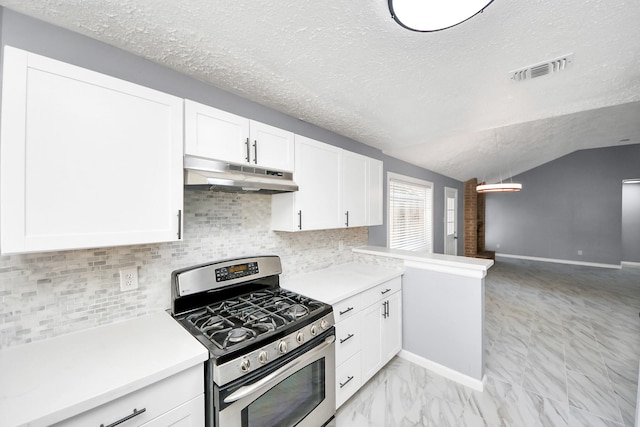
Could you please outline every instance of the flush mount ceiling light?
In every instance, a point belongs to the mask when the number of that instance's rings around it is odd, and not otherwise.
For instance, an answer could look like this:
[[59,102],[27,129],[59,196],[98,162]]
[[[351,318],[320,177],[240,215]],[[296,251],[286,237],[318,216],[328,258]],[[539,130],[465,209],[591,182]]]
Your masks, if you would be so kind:
[[449,0],[388,0],[389,9],[394,20],[400,25],[410,30],[422,32],[430,32],[437,31],[449,28],[459,24],[482,12],[494,0],[459,0],[455,1]]

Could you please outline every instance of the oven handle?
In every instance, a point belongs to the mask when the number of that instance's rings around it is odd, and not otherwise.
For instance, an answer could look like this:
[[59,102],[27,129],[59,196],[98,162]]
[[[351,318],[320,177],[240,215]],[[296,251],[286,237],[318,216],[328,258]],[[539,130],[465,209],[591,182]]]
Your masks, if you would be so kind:
[[225,403],[232,403],[254,393],[258,390],[262,388],[270,387],[272,382],[278,382],[281,377],[286,377],[298,370],[299,366],[306,363],[335,342],[335,335],[332,335],[327,337],[323,343],[307,352],[284,367],[270,374],[250,385],[242,387],[223,399]]

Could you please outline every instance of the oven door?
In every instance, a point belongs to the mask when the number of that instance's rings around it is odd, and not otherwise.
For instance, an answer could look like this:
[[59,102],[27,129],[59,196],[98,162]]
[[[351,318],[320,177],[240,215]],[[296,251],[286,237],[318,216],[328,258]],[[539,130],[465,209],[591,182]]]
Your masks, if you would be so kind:
[[217,415],[218,425],[226,427],[269,427],[282,426],[315,427],[328,425],[335,413],[335,336],[333,332],[309,347],[288,357],[248,384],[236,385],[231,388],[220,388],[218,396],[220,403]]

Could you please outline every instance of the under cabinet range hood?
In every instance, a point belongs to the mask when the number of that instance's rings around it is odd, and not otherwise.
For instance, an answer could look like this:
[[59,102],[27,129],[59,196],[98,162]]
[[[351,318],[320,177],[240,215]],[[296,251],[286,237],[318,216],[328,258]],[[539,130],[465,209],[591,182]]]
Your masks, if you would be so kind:
[[232,164],[193,156],[185,155],[184,160],[185,175],[184,180],[185,186],[204,188],[211,190],[228,192],[272,194],[298,191],[298,187],[293,180],[293,174],[288,172],[272,171],[255,167]]

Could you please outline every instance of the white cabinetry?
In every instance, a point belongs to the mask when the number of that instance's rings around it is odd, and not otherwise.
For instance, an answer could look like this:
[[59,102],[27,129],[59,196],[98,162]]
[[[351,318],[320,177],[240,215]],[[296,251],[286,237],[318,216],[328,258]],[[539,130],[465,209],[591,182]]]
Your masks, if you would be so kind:
[[367,183],[368,185],[367,157],[347,151],[342,151],[342,211],[345,216],[344,221],[346,227],[355,227],[367,225],[368,192]]
[[276,194],[272,196],[272,229],[279,231],[292,231],[330,229],[382,224],[382,162],[377,160],[341,149],[337,147],[295,134],[295,165],[294,180],[299,187],[299,191],[292,193]]
[[383,225],[383,162],[379,160],[371,158],[367,158],[367,193],[368,195],[367,218],[366,222],[368,226]]
[[196,366],[98,407],[56,424],[55,427],[77,427],[109,425],[128,418],[125,425],[131,427],[142,426],[165,427],[173,425],[199,427],[204,427],[204,379],[203,364]]
[[299,187],[299,192],[276,194],[272,196],[272,229],[283,231],[294,231],[338,228],[342,227],[341,202],[341,149],[295,134],[295,163],[294,180]]
[[258,122],[189,100],[185,100],[185,154],[238,164],[255,166],[271,170],[284,171],[294,171],[294,133]]
[[365,383],[396,354],[401,350],[402,343],[401,330],[401,294],[399,290],[392,289],[389,294],[365,310],[362,317],[364,335],[362,341],[362,378]]
[[402,346],[401,278],[397,277],[333,305],[336,322],[336,406],[340,406],[400,351]]
[[182,150],[183,128],[183,99],[85,69],[7,46],[4,53],[0,183],[1,250],[3,254],[136,244],[180,240],[183,181]]

